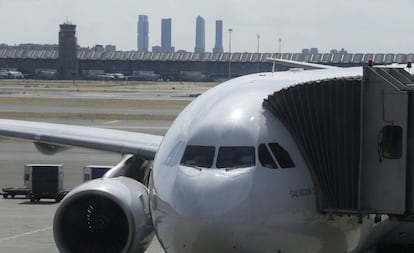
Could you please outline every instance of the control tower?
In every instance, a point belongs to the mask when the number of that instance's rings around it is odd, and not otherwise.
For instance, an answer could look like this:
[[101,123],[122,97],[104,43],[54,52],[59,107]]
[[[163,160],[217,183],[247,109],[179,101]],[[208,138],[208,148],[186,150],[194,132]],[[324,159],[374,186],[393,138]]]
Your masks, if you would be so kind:
[[72,79],[77,77],[78,62],[77,55],[77,44],[76,27],[77,26],[69,23],[65,23],[60,25],[59,38],[59,45],[58,52],[59,50],[58,63],[58,73],[60,79]]

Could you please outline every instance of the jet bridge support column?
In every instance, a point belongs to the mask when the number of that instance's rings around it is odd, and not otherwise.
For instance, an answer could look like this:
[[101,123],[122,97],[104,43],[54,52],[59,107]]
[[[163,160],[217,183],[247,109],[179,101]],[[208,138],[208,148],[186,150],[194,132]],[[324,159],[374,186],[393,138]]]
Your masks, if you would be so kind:
[[408,95],[408,116],[407,139],[407,157],[406,166],[407,170],[406,174],[407,180],[406,179],[407,197],[406,195],[407,203],[406,201],[407,207],[407,214],[414,214],[414,93],[410,92]]

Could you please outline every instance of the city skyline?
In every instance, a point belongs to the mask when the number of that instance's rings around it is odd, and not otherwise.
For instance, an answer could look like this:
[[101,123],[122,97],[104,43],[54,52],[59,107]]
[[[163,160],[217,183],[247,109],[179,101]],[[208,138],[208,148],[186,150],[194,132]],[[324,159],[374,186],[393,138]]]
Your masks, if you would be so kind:
[[[205,21],[203,17],[197,15],[196,20],[195,45],[194,52],[198,53],[211,52],[224,53],[222,40],[223,32],[223,20],[215,20],[215,46],[210,50],[205,47],[206,34],[205,33]],[[152,46],[152,52],[174,52],[176,48],[172,46],[172,18],[161,18],[161,46],[157,45]],[[148,15],[138,15],[139,19],[144,16],[146,21],[148,27]],[[140,27],[140,21],[138,21],[138,31]],[[140,41],[140,37],[138,33],[138,45]],[[147,38],[149,33],[147,30]],[[138,48],[138,51],[142,51]],[[146,52],[150,50],[144,51]]]
[[[278,52],[278,37],[283,39],[282,52],[299,52],[303,48],[318,47],[321,52],[328,52],[334,48],[345,48],[350,52],[412,53],[414,50],[408,34],[411,29],[411,25],[407,17],[411,16],[410,7],[413,3],[407,0],[398,0],[391,2],[383,0],[377,0],[375,11],[372,11],[372,2],[352,0],[344,1],[334,1],[322,0],[312,1],[300,0],[287,2],[280,0],[262,0],[240,4],[234,0],[223,1],[211,0],[207,2],[195,0],[156,0],[152,1],[134,0],[125,0],[121,2],[113,0],[100,1],[94,0],[84,1],[76,0],[70,1],[58,0],[14,1],[0,0],[0,21],[3,25],[0,42],[11,45],[28,43],[45,44],[57,44],[58,25],[68,20],[77,25],[78,43],[82,47],[98,44],[109,44],[116,45],[118,50],[137,50],[137,14],[149,15],[149,28],[150,32],[149,45],[158,45],[161,41],[158,21],[165,17],[173,18],[172,29],[177,36],[172,36],[172,44],[178,50],[194,51],[194,19],[198,14],[206,20],[206,50],[210,51],[214,46],[214,20],[224,20],[223,31],[223,40],[224,52],[228,51],[229,39],[228,29],[232,28],[232,52],[255,52],[257,47],[257,34],[260,34],[260,52]],[[25,17],[30,17],[30,22]]]

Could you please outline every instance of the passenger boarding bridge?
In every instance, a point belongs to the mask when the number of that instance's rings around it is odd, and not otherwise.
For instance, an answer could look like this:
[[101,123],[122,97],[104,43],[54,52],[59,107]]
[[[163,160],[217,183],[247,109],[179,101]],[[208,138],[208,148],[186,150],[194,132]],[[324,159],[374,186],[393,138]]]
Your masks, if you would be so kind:
[[369,214],[383,214],[394,215],[405,218],[410,217],[414,211],[414,77],[403,69],[378,67],[364,67],[363,77],[353,77],[341,79],[331,79],[299,84],[274,93],[264,102],[264,106],[273,112],[288,128],[301,150],[315,183],[315,189],[320,210],[326,212],[364,215]]

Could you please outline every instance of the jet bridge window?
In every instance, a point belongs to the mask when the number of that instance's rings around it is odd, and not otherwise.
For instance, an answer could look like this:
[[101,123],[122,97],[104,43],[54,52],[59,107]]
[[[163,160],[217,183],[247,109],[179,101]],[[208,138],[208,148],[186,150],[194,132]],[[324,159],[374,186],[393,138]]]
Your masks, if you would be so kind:
[[278,168],[278,167],[271,155],[268,149],[265,144],[261,144],[259,147],[258,152],[259,150],[259,160],[262,166],[268,168]]
[[213,163],[214,157],[215,147],[211,146],[204,146],[188,145],[185,150],[180,164],[185,166],[196,167],[207,168],[211,168]]
[[289,154],[280,144],[276,143],[270,143],[268,144],[274,156],[279,164],[281,168],[291,168],[295,167],[295,165],[290,155]]
[[399,126],[385,126],[382,131],[382,140],[380,140],[379,146],[382,157],[386,159],[400,159],[402,155],[402,142],[403,144],[402,135],[402,128]]
[[255,165],[255,147],[220,147],[219,149],[216,166],[218,168],[234,168],[251,167]]

